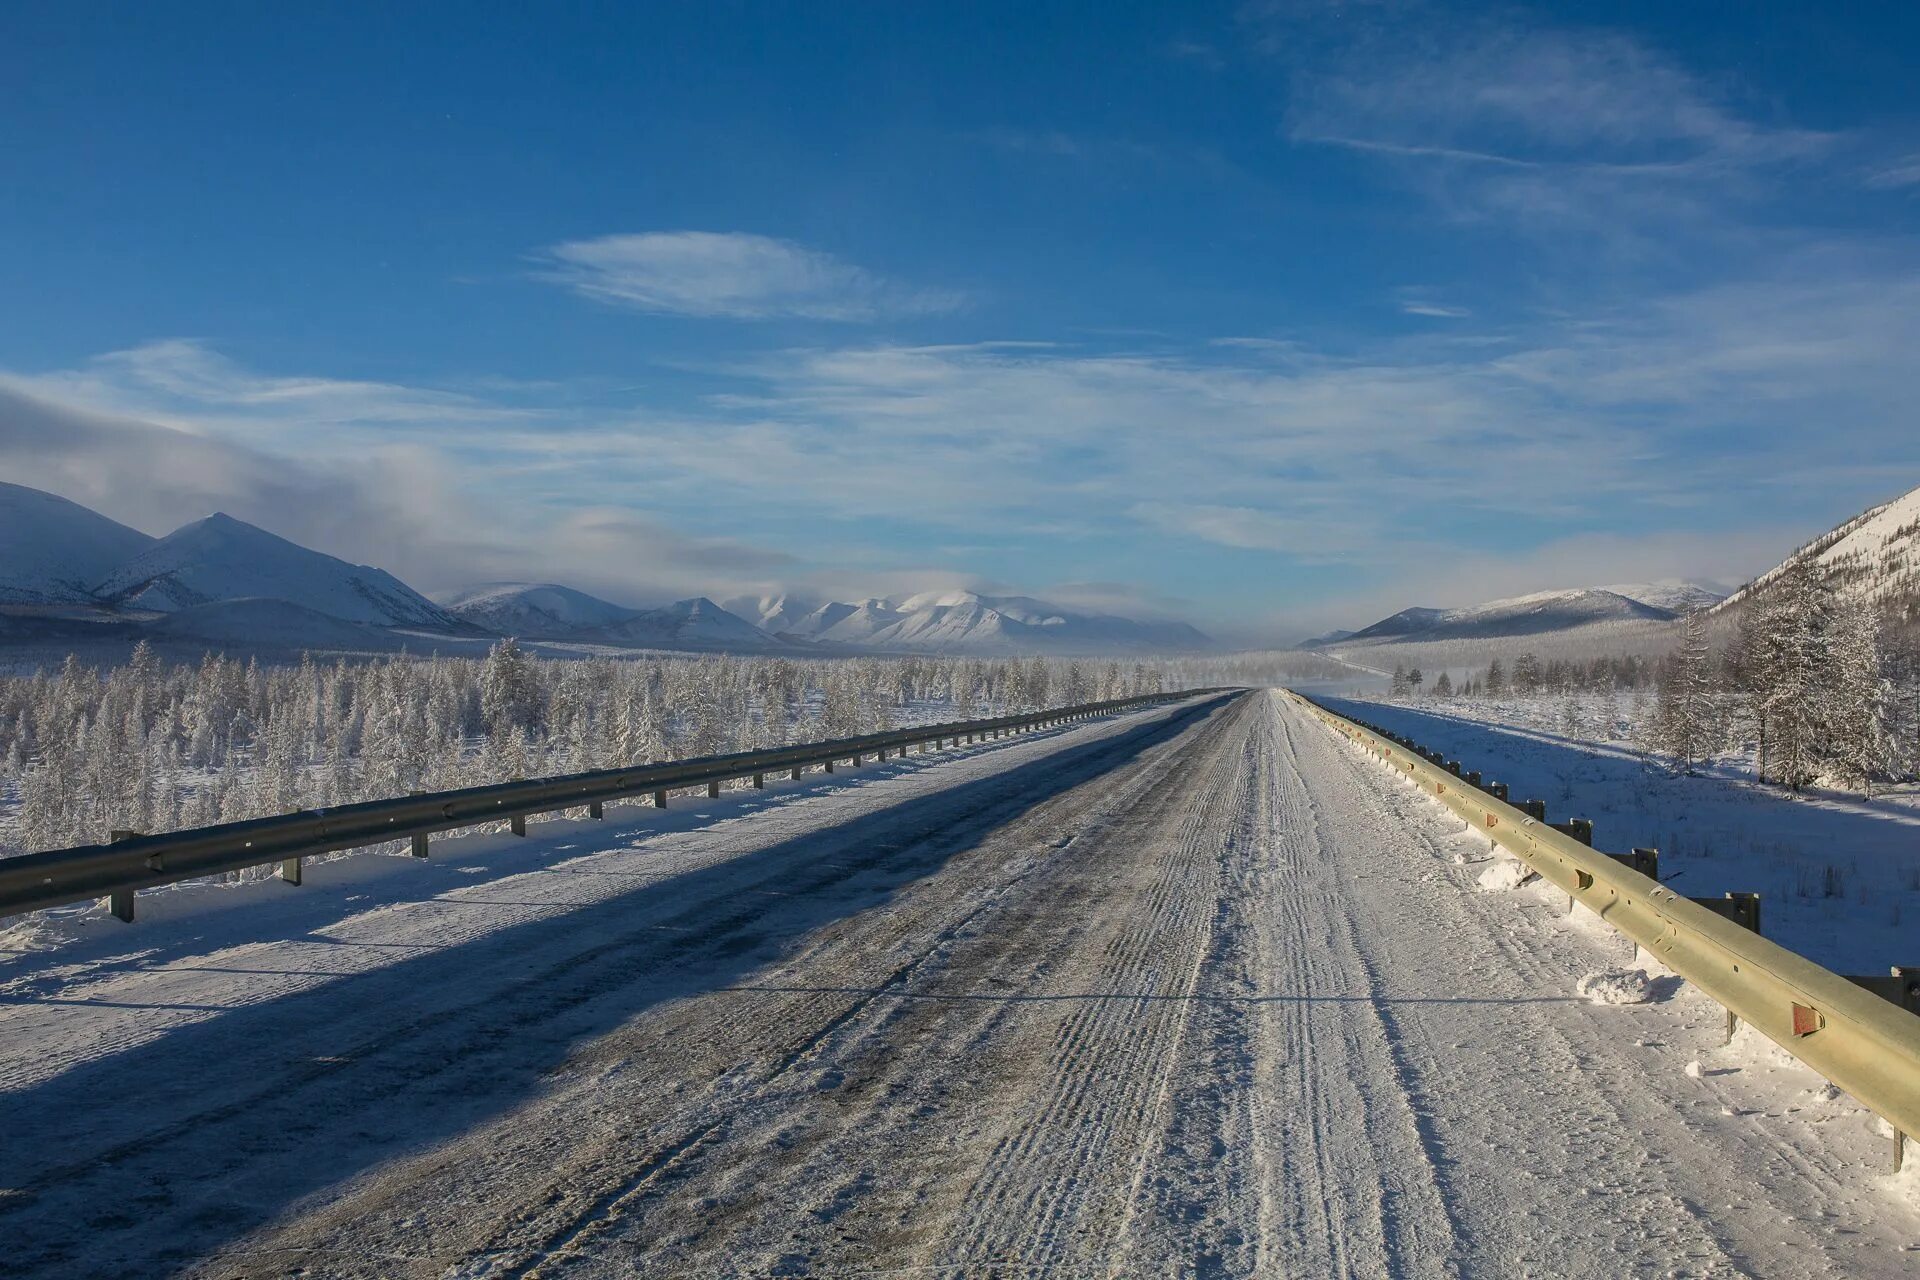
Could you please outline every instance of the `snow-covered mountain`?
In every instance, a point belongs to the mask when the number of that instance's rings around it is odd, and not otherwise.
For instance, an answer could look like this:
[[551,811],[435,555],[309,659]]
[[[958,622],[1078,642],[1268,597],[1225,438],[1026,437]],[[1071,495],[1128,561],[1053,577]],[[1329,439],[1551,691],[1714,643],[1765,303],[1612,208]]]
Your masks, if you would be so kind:
[[815,608],[814,603],[786,594],[776,594],[756,597],[738,597],[722,601],[720,605],[730,613],[752,623],[772,635],[797,632],[803,621]]
[[735,612],[760,619],[762,628],[781,638],[835,648],[857,648],[891,652],[973,653],[982,655],[1164,653],[1205,651],[1215,647],[1210,637],[1182,622],[1148,622],[1063,608],[1031,597],[986,595],[964,590],[938,590],[902,596],[826,602],[805,610],[789,596],[734,602]]
[[382,569],[356,565],[309,549],[220,512],[179,529],[145,548],[94,585],[94,594],[108,604],[168,613],[220,601],[254,598],[280,599],[334,618],[383,626],[403,626],[455,632],[467,629],[459,620]]
[[1350,634],[1346,639],[1353,642],[1388,640],[1421,632],[1435,625],[1446,617],[1449,610],[1429,607],[1409,607]]
[[93,602],[92,587],[126,561],[136,557],[154,543],[153,537],[111,520],[64,498],[20,485],[0,482],[0,604],[64,604]]
[[1605,586],[1595,590],[1612,593],[1678,615],[1696,609],[1711,609],[1729,594],[1728,588],[1716,582],[1701,582],[1673,579],[1664,579],[1651,582]]
[[886,650],[926,652],[1088,654],[1194,652],[1213,648],[1213,642],[1203,633],[1183,622],[1144,622],[1117,616],[1067,610],[1029,597],[985,596],[969,591],[924,592],[897,600],[862,601],[819,635],[821,639]]
[[1875,506],[1797,549],[1777,566],[1724,599],[1714,612],[1730,611],[1761,593],[1796,564],[1811,562],[1825,572],[1840,590],[1864,592],[1870,599],[1892,601],[1908,618],[1920,613],[1920,487],[1886,503]]
[[882,635],[902,623],[908,615],[885,600],[876,598],[861,601],[856,604],[832,603],[822,606],[803,621],[801,633],[811,639],[836,644],[871,645]]
[[59,611],[91,604],[102,626],[144,629],[157,637],[205,639],[225,644],[298,647],[304,630],[315,648],[386,647],[388,639],[357,629],[387,627],[472,637],[490,632],[543,640],[709,651],[845,653],[849,651],[1085,655],[1197,652],[1214,648],[1211,639],[1185,622],[1153,622],[1064,608],[1031,597],[982,595],[971,591],[930,591],[899,597],[820,603],[778,593],[735,602],[732,610],[701,596],[649,611],[630,609],[556,583],[485,583],[430,600],[385,571],[322,554],[219,512],[156,540],[52,494],[0,482],[0,604],[35,608],[33,634],[47,633]]
[[452,614],[486,630],[523,638],[567,638],[593,628],[605,627],[634,617],[642,611],[618,605],[569,587],[547,583],[489,583],[435,596],[436,600]]
[[1676,615],[1672,610],[1655,606],[1610,590],[1589,588],[1539,592],[1456,609],[1413,608],[1401,611],[1354,634],[1339,644],[1424,643],[1443,640],[1480,639],[1568,631],[1607,623],[1671,621]]
[[636,613],[622,620],[576,633],[578,639],[640,647],[736,652],[759,651],[787,648],[786,644],[703,596]]

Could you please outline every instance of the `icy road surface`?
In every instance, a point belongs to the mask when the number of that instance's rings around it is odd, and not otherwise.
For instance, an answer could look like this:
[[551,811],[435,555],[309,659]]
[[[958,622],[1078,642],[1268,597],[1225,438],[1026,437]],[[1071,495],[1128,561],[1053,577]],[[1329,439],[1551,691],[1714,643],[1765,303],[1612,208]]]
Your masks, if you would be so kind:
[[1667,980],[1653,1004],[1610,1006],[1577,998],[1582,976],[1629,961],[1628,946],[1532,890],[1480,890],[1477,836],[1265,692],[1135,715],[672,812],[610,809],[607,823],[538,823],[531,838],[441,842],[430,865],[373,858],[323,865],[305,889],[269,884],[165,897],[132,929],[78,922],[0,969],[0,1272],[10,1276],[600,1277],[605,1276],[1913,1276],[1920,1218],[1864,1119],[1793,1066],[1720,1045],[1720,1011]]

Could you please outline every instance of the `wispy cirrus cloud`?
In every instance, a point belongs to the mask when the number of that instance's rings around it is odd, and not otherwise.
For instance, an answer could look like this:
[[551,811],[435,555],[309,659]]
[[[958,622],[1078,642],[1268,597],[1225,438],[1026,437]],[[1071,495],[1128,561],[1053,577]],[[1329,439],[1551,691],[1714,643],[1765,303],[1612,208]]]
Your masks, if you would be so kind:
[[558,243],[536,253],[536,278],[561,285],[596,302],[653,313],[741,320],[788,318],[849,322],[948,312],[965,305],[959,292],[911,286],[790,241],[742,232],[674,231],[614,235]]
[[1742,97],[1737,79],[1702,77],[1644,40],[1614,29],[1551,25],[1530,15],[1490,12],[1473,18],[1407,3],[1380,10],[1393,18],[1335,29],[1318,14],[1296,6],[1268,7],[1254,21],[1297,37],[1264,41],[1270,55],[1288,60],[1292,92],[1283,132],[1296,144],[1341,148],[1372,161],[1458,222],[1498,221],[1556,237],[1568,232],[1641,251],[1690,235],[1723,233],[1740,209],[1773,193],[1787,175],[1807,167],[1832,167],[1860,143],[1848,135],[1785,125]]
[[1673,60],[1626,34],[1601,30],[1469,25],[1396,50],[1373,47],[1303,79],[1288,121],[1297,138],[1520,166],[1559,164],[1650,173],[1671,173],[1796,160],[1825,153],[1836,139],[1829,133],[1769,125],[1750,119]]
[[1881,163],[1871,168],[1864,177],[1865,185],[1873,189],[1888,190],[1920,186],[1920,153],[1914,153]]
[[1403,314],[1436,319],[1465,319],[1472,315],[1471,310],[1465,307],[1437,300],[1424,290],[1408,288],[1399,291],[1398,301],[1400,310]]

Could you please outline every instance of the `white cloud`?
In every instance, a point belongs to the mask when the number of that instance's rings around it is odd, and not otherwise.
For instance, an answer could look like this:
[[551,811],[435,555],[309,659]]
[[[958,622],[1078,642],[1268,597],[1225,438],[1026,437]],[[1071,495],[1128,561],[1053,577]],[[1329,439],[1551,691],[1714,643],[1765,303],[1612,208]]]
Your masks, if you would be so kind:
[[1867,173],[1864,180],[1867,186],[1878,189],[1895,189],[1920,186],[1920,153],[1907,155],[1891,162],[1877,166]]
[[1159,529],[1227,547],[1285,553],[1299,562],[1334,563],[1355,551],[1352,525],[1346,521],[1313,516],[1248,507],[1203,503],[1175,503],[1148,501],[1134,504],[1127,513]]
[[650,312],[714,318],[759,319],[786,317],[834,321],[869,321],[887,317],[945,312],[957,309],[964,301],[958,293],[910,287],[825,254],[786,241],[753,234],[679,231],[616,235],[561,243],[540,251],[538,278],[563,285],[595,301]]
[[1728,234],[1747,206],[1776,192],[1796,171],[1832,164],[1860,141],[1851,136],[1784,125],[1743,101],[1732,76],[1708,81],[1642,40],[1612,29],[1549,26],[1509,14],[1443,18],[1413,6],[1386,22],[1268,44],[1269,51],[1288,60],[1293,95],[1285,130],[1294,142],[1345,148],[1376,162],[1383,173],[1409,186],[1456,223],[1499,222],[1539,236],[1546,252],[1564,253],[1569,232],[1623,253],[1684,260],[1683,243]]
[[[144,416],[47,394],[50,384],[93,401],[132,402],[145,381],[103,382],[101,369],[136,369],[142,361],[108,359],[69,375],[24,379],[0,373],[0,471],[8,480],[58,493],[156,535],[219,510],[338,557],[387,568],[425,591],[489,580],[556,578],[619,598],[647,601],[764,582],[792,569],[790,554],[726,539],[690,537],[631,509],[609,510],[577,502],[555,509],[513,491],[528,469],[513,467],[505,495],[492,468],[475,465],[440,440],[412,441],[392,435],[384,444],[347,451],[289,451],[301,438],[282,421],[269,432],[253,419],[238,430],[188,430]],[[210,410],[222,403],[220,390],[207,390]]]
[[[1138,352],[999,342],[801,347],[699,372],[728,391],[679,412],[607,407],[573,387],[414,386],[256,373],[194,343],[155,343],[56,372],[0,377],[0,475],[52,489],[156,532],[219,507],[345,557],[383,564],[426,587],[485,578],[555,577],[626,599],[816,584],[840,594],[957,580],[1022,538],[1062,548],[1037,573],[1115,576],[1149,548],[1157,577],[1137,590],[1181,588],[1166,566],[1215,546],[1263,556],[1298,582],[1338,564],[1359,593],[1399,594],[1407,547],[1488,563],[1474,546],[1532,547],[1625,528],[1645,537],[1590,560],[1598,581],[1741,570],[1724,563],[1650,564],[1671,529],[1725,528],[1713,546],[1732,547],[1755,527],[1809,534],[1920,469],[1911,406],[1920,395],[1920,260],[1892,245],[1809,250],[1756,279],[1538,321],[1520,332],[1484,333],[1466,316],[1439,333],[1384,341],[1337,357],[1288,339],[1231,339]],[[1566,584],[1569,561],[1502,578],[1499,590]]]

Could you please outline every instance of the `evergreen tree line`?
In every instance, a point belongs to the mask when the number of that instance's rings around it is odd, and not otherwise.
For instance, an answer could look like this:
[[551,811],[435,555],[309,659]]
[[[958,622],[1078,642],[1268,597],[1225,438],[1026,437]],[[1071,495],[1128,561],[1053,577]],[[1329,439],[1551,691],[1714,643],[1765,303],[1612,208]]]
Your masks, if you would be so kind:
[[270,666],[209,655],[196,665],[163,665],[143,643],[124,666],[97,671],[70,657],[59,671],[0,679],[0,853],[104,841],[112,828],[157,832],[428,791],[882,732],[908,722],[1015,714],[1173,688],[1157,663],[929,657],[818,660],[712,656],[647,660],[541,660],[506,639],[482,659],[437,657]]
[[1716,647],[1700,614],[1686,618],[1681,644],[1661,662],[1649,742],[1686,771],[1732,747],[1752,751],[1759,779],[1797,790],[1816,783],[1870,792],[1876,784],[1920,778],[1920,640],[1897,602],[1838,587],[1842,579],[1810,563],[1795,563],[1744,605],[1733,634]]
[[1506,662],[1494,658],[1487,667],[1456,683],[1444,670],[1428,684],[1422,670],[1398,663],[1391,678],[1393,694],[1405,697],[1425,692],[1435,696],[1563,696],[1585,693],[1629,693],[1652,690],[1657,684],[1659,661],[1638,655],[1597,657],[1575,660],[1556,658],[1544,660],[1526,651]]
[[[1545,662],[1528,653],[1490,666],[1455,686],[1444,672],[1425,691],[1432,695],[1562,697],[1564,726],[1572,734],[1591,729],[1573,695],[1599,694],[1601,729],[1608,736],[1622,724],[1649,749],[1686,773],[1729,750],[1752,753],[1759,779],[1795,790],[1818,784],[1870,792],[1875,785],[1920,779],[1920,632],[1903,597],[1869,594],[1847,576],[1808,560],[1791,563],[1739,607],[1732,622],[1695,612],[1682,619],[1680,643],[1663,658],[1617,657]],[[1423,673],[1401,666],[1393,675],[1393,693],[1404,698],[1423,692]],[[1633,695],[1636,712],[1622,722],[1616,699],[1623,692]]]

